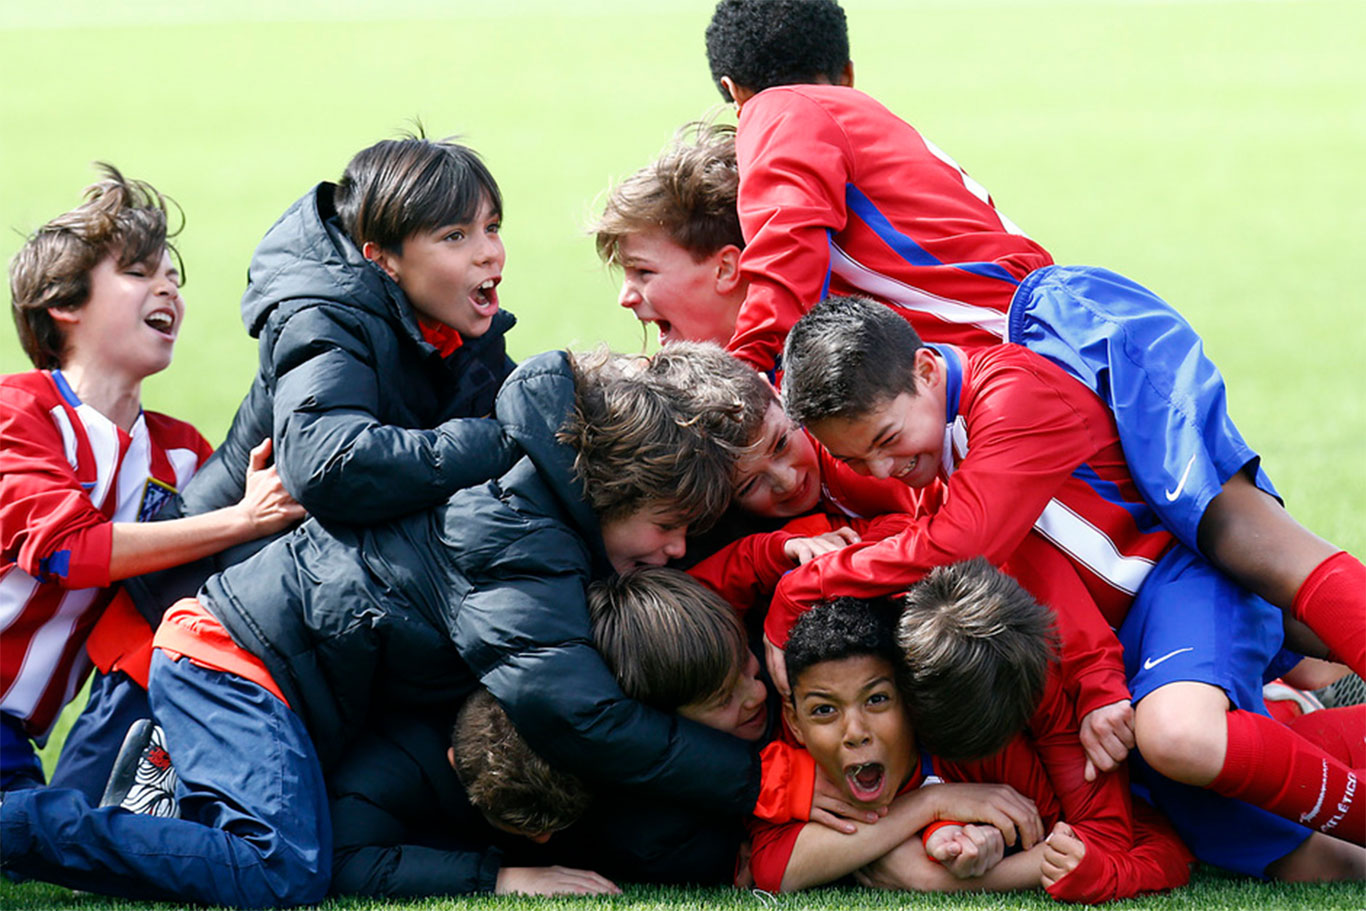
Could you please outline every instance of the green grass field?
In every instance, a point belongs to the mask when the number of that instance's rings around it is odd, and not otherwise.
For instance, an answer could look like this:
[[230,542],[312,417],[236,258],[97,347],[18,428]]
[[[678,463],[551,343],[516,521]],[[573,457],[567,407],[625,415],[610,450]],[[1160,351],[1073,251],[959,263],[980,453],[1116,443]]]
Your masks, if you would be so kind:
[[[483,153],[504,189],[509,262],[500,296],[521,321],[510,342],[514,356],[605,341],[627,351],[646,344],[581,229],[609,181],[646,162],[680,123],[705,114],[720,101],[707,74],[701,39],[710,0],[483,0],[280,0],[49,0],[0,6],[0,254],[7,260],[32,228],[75,203],[95,160],[106,160],[172,194],[185,209],[188,319],[173,367],[144,387],[145,405],[193,420],[212,440],[220,439],[255,367],[255,348],[236,315],[250,252],[271,221],[318,179],[335,179],[353,151],[421,120],[431,135],[459,134]],[[1130,275],[1169,298],[1195,323],[1230,382],[1232,410],[1299,519],[1357,554],[1366,552],[1366,299],[1358,275],[1366,223],[1366,74],[1359,60],[1366,5],[1358,2],[1111,2],[847,0],[858,83],[915,124],[991,190],[999,207],[1064,262],[1101,264]],[[1126,903],[1137,908],[1364,908],[1362,887],[1275,888],[1206,872],[1176,895]],[[778,900],[782,907],[1044,907],[1045,897],[931,898],[822,892]],[[711,891],[635,890],[608,904],[637,907],[764,907],[754,896]],[[0,907],[131,907],[44,887],[0,884]],[[28,368],[8,329],[0,340],[0,373]]]

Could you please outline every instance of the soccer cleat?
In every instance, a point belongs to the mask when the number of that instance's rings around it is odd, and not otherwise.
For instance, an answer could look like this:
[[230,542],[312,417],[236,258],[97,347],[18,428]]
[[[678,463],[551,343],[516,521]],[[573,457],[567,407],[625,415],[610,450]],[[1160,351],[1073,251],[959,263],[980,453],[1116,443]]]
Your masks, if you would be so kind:
[[164,744],[164,736],[161,728],[148,719],[141,719],[131,726],[116,759],[104,794],[100,802],[101,807],[118,806],[136,813],[167,818],[179,817],[179,807],[174,795],[178,779]]
[[1335,708],[1366,703],[1366,681],[1354,674],[1348,674],[1335,682],[1313,692],[1327,708]]
[[1312,692],[1298,689],[1278,678],[1263,686],[1263,698],[1272,717],[1284,723],[1288,723],[1292,719],[1325,707]]

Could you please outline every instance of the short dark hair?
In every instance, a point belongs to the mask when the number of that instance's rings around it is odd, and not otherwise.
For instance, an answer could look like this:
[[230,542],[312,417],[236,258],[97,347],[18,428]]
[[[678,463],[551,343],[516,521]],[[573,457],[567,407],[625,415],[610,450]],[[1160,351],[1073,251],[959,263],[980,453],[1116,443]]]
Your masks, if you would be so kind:
[[571,774],[554,769],[530,747],[495,699],[486,689],[480,688],[469,697],[461,708],[452,732],[455,771],[472,804],[490,818],[530,836],[565,829],[580,818],[591,801],[591,794],[581,781]]
[[[175,202],[144,181],[126,178],[112,164],[95,163],[103,178],[84,189],[85,202],[51,220],[32,234],[11,261],[9,271],[12,312],[21,345],[35,367],[46,370],[61,367],[65,336],[49,312],[54,309],[75,310],[87,304],[90,294],[90,271],[107,256],[115,255],[119,269],[150,260],[168,251],[185,281],[178,251],[170,241],[183,226],[183,215]],[[168,211],[173,208],[181,217],[177,227],[168,229]]]
[[712,76],[725,101],[734,100],[720,81],[727,76],[737,85],[756,92],[777,85],[811,83],[821,76],[835,82],[850,61],[847,25],[844,12],[835,0],[720,0],[706,31],[706,50]]
[[865,656],[882,658],[897,667],[897,652],[893,632],[897,606],[891,599],[862,599],[850,597],[839,597],[827,602],[820,602],[801,615],[791,630],[784,653],[786,670],[794,701],[799,678],[809,668],[817,664]]
[[730,244],[743,249],[744,244],[736,204],[739,179],[734,146],[735,127],[731,125],[694,121],[682,127],[655,161],[621,181],[609,191],[602,214],[591,227],[599,257],[608,265],[621,265],[620,247],[624,237],[659,229],[698,262]]
[[731,477],[736,455],[728,443],[705,432],[711,417],[680,409],[678,401],[650,376],[651,361],[637,356],[616,355],[601,349],[571,357],[576,389],[574,410],[556,438],[575,449],[574,470],[583,484],[589,504],[602,523],[622,519],[653,505],[671,510],[694,530],[704,530],[724,512],[731,500]]
[[411,135],[399,139],[383,140],[357,153],[349,162],[336,187],[333,201],[343,228],[358,248],[369,242],[392,252],[401,253],[403,241],[417,232],[472,221],[484,197],[489,199],[495,214],[501,215],[503,204],[498,184],[475,151],[449,139],[433,140]]
[[742,671],[749,653],[745,632],[732,605],[685,572],[661,567],[642,567],[591,585],[587,594],[595,644],[627,696],[665,712],[707,701],[728,687]]
[[915,377],[916,353],[924,345],[913,327],[890,308],[859,296],[833,297],[819,303],[797,321],[787,337],[783,354],[784,378],[782,396],[785,409],[797,424],[806,424],[829,418],[856,418],[904,392],[918,393]]
[[1050,664],[1056,660],[1057,640],[1051,613],[1009,576],[979,557],[933,570],[906,593],[896,635],[902,669],[901,684],[919,741],[938,755],[953,760],[979,759],[996,753],[1024,727],[1039,703]]

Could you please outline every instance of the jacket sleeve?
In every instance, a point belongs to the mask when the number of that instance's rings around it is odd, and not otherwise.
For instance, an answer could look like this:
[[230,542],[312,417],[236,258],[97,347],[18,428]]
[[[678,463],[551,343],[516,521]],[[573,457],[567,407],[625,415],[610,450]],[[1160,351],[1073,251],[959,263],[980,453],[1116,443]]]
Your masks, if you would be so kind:
[[457,418],[432,429],[405,428],[380,421],[382,371],[374,362],[375,349],[361,320],[336,308],[318,306],[302,309],[282,325],[271,355],[276,378],[273,406],[276,463],[287,490],[315,517],[358,524],[374,524],[440,503],[455,491],[499,475],[511,466],[513,450],[496,421],[490,418]]
[[813,560],[784,576],[777,589],[764,629],[775,645],[784,646],[792,624],[809,605],[835,596],[880,597],[906,590],[933,568],[982,555],[998,566],[1013,552],[1076,467],[1099,448],[1078,397],[1089,392],[1061,372],[1042,374],[1033,363],[1001,363],[984,372],[964,409],[971,448],[950,477],[940,510],[908,526],[902,533],[874,542],[856,544]]
[[625,696],[594,646],[585,598],[586,567],[568,556],[582,551],[583,545],[568,531],[535,530],[485,560],[486,576],[474,578],[450,618],[452,638],[466,662],[500,703],[532,747],[551,763],[615,793],[626,788],[700,808],[739,816],[750,814],[756,802],[760,778],[758,757],[743,741],[695,723],[648,707]]
[[0,562],[14,561],[22,570],[40,581],[51,581],[68,589],[109,586],[109,567],[112,550],[112,523],[93,503],[65,455],[65,444],[54,420],[28,390],[0,384],[0,513]]
[[741,110],[736,152],[742,180],[736,205],[746,243],[741,259],[741,274],[750,285],[737,316],[736,332],[727,347],[741,359],[766,372],[774,369],[790,327],[822,298],[830,270],[830,237],[842,229],[847,219],[845,196],[854,160],[848,140],[838,123],[816,103],[791,92],[769,91],[753,98]]

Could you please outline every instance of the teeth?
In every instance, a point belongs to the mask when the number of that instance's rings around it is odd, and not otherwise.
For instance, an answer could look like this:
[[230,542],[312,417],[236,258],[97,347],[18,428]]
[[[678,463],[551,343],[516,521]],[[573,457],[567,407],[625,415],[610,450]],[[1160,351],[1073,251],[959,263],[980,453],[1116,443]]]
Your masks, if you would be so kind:
[[169,329],[173,323],[173,319],[169,314],[158,312],[150,315],[146,318],[145,322],[150,326],[157,329]]
[[495,282],[492,278],[482,283],[479,287],[485,290],[491,289],[495,286]]

